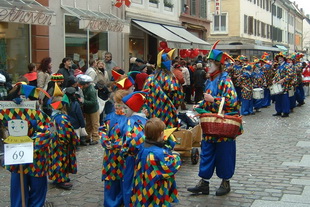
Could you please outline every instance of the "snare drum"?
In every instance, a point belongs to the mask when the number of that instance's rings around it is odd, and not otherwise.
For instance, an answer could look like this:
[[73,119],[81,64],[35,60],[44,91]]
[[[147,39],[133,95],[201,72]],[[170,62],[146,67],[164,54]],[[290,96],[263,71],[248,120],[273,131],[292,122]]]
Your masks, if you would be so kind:
[[273,84],[270,88],[270,93],[271,95],[275,95],[283,93],[283,89],[281,84],[275,83],[277,84]]
[[254,88],[253,91],[253,99],[263,99],[264,97],[264,90],[261,88]]

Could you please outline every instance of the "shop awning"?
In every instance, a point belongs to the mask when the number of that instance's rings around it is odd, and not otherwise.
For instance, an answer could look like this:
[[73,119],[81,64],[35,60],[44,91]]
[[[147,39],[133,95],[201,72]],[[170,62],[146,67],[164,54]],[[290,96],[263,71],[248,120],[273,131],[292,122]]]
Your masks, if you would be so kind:
[[79,28],[82,29],[89,29],[90,31],[99,32],[105,31],[118,32],[129,33],[129,24],[126,24],[126,22],[119,18],[111,14],[94,11],[92,11],[76,8],[66,6],[62,6],[62,8],[70,14],[80,19],[79,24]]
[[23,24],[44,25],[48,26],[57,24],[56,23],[56,17],[55,12],[51,11],[49,8],[42,5],[36,1],[34,0],[1,0],[0,3],[0,21],[19,23]]
[[287,51],[288,49],[284,46],[280,45],[276,45],[276,47],[280,49],[282,51]]
[[184,39],[190,42],[191,42],[192,48],[197,48],[207,50],[209,50],[211,46],[211,44],[197,37],[191,33],[186,30],[185,28],[181,27],[165,25],[162,26],[164,27],[170,31],[180,36]]
[[190,42],[165,28],[162,24],[149,22],[137,20],[132,20],[135,26],[147,33],[160,39],[167,42],[168,46],[168,47],[173,48],[183,49],[192,48],[191,43],[192,42]]

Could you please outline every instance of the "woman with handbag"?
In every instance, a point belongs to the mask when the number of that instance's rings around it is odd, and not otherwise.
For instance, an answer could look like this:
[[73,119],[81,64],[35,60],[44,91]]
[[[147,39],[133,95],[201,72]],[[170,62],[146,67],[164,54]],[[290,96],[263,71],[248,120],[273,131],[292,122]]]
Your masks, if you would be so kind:
[[[229,180],[233,175],[235,170],[236,154],[236,146],[235,137],[231,138],[214,135],[210,135],[203,133],[203,138],[201,144],[201,159],[199,169],[199,176],[201,179],[195,187],[188,188],[187,190],[193,193],[200,193],[208,195],[209,193],[209,180],[212,176],[215,168],[218,177],[222,179],[222,183],[216,192],[216,196],[220,196],[228,194],[230,191],[230,184]],[[209,71],[210,77],[207,81],[204,95],[204,99],[197,107],[213,113],[217,113],[221,107],[220,106],[222,99],[225,100],[223,110],[227,113],[231,114],[235,113],[237,114],[240,107],[237,98],[237,94],[230,77],[224,70],[224,65],[226,58],[233,60],[229,55],[218,50],[214,49],[218,42],[216,42],[212,48],[208,56]]]

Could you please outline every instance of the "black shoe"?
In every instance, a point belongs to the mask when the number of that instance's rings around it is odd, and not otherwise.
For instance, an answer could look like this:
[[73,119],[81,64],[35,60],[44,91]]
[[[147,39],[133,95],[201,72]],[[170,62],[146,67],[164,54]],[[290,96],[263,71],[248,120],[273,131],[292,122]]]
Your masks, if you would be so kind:
[[91,140],[89,144],[90,145],[94,145],[98,144],[98,141]]
[[229,193],[231,189],[230,188],[230,184],[229,180],[227,180],[223,179],[221,184],[219,188],[218,188],[216,192],[216,196],[221,196],[225,195]]
[[187,191],[197,194],[201,192],[202,194],[209,195],[209,182],[205,181],[202,178],[195,187],[193,187],[187,188]]
[[297,106],[299,107],[305,104],[305,102],[300,102],[302,103],[298,103]]
[[281,116],[283,114],[279,113],[275,113],[277,114],[273,114],[273,116]]
[[280,117],[289,117],[289,114],[285,113]]
[[86,136],[81,136],[80,139],[80,146],[87,146],[88,144],[86,140]]

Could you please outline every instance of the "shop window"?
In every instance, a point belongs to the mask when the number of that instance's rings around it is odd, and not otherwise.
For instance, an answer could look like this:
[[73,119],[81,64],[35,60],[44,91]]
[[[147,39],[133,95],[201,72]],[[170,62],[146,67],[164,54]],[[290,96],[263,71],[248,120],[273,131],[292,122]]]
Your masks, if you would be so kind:
[[139,58],[144,60],[144,39],[138,38],[129,38],[129,55],[130,57],[134,57]]
[[[65,31],[66,57],[72,57],[75,63],[81,68],[86,69],[88,66],[88,52],[91,58],[100,59],[104,59],[104,54],[108,49],[108,37],[106,32],[89,32],[89,36],[87,35],[87,31],[79,28],[79,18],[71,16],[65,16]],[[89,43],[89,51],[87,51],[88,47],[87,47]]]
[[16,82],[20,76],[28,72],[27,65],[29,64],[30,58],[29,51],[30,53],[29,44],[29,25],[25,24],[9,23],[4,22],[0,22],[0,69],[7,71],[12,78],[13,82]]

